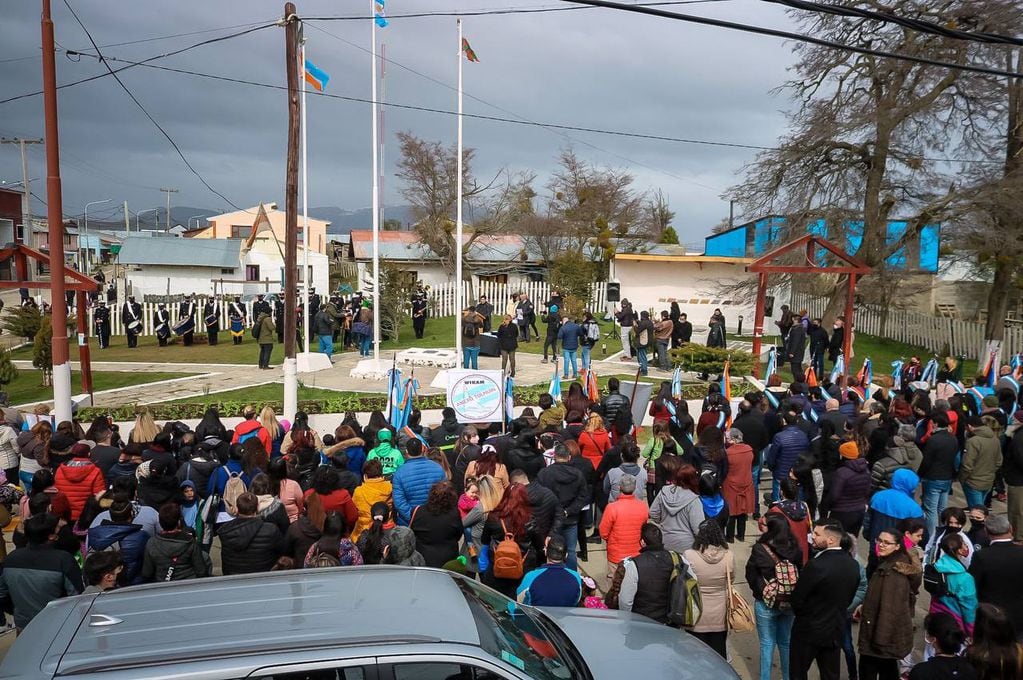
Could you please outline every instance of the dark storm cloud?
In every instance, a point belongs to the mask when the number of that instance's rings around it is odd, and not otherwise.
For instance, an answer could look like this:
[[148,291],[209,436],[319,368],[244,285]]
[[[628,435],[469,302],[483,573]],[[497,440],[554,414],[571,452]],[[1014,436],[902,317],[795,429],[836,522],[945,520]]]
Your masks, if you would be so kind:
[[[482,63],[465,65],[465,91],[507,111],[465,97],[465,112],[562,124],[769,146],[784,129],[784,100],[770,97],[768,91],[784,80],[791,59],[788,46],[772,39],[603,10],[465,18],[465,31]],[[213,186],[241,206],[283,199],[286,93],[136,67],[121,76]],[[640,189],[661,187],[671,200],[682,240],[696,242],[728,211],[718,194],[737,180],[736,171],[754,155],[751,151],[612,137],[466,119],[464,143],[477,149],[477,174],[488,177],[503,167],[534,170],[543,189],[559,149],[571,144],[584,159],[633,171]],[[225,206],[193,177],[160,134],[109,77],[60,91],[65,213],[80,214],[85,202],[102,198],[128,201],[133,210],[163,205],[159,186],[180,187],[174,203],[218,209]],[[310,205],[366,206],[370,199],[370,107],[366,104],[309,96]],[[262,2],[103,3],[74,0],[75,8],[100,45],[274,19],[282,4]],[[283,86],[283,31],[272,28],[156,62],[165,65]],[[455,22],[451,18],[396,19],[378,34],[388,58],[451,86],[455,81]],[[308,57],[331,74],[330,93],[369,99],[368,22],[316,22],[331,35],[307,26]],[[38,7],[33,2],[10,5],[0,28],[0,98],[40,88]],[[386,202],[401,203],[394,174],[395,130],[409,130],[427,139],[454,141],[456,120],[451,116],[389,108],[385,109]],[[386,100],[454,111],[455,91],[395,65],[387,65]],[[769,25],[787,25],[787,18],[770,5],[736,1],[677,7],[682,11]],[[0,106],[0,134],[42,136],[41,96]],[[106,48],[109,57],[142,59],[230,31]],[[413,2],[390,1],[388,12],[508,7],[493,0],[434,0]],[[88,41],[61,2],[53,3],[59,44],[71,48],[87,48]],[[298,2],[304,16],[368,13],[369,3]],[[65,83],[104,71],[92,58],[73,62],[58,56],[58,82]],[[0,147],[0,179],[20,180],[20,162],[14,146]],[[33,178],[45,175],[42,151],[37,146],[31,157]],[[517,6],[554,6],[553,1],[517,0]]]

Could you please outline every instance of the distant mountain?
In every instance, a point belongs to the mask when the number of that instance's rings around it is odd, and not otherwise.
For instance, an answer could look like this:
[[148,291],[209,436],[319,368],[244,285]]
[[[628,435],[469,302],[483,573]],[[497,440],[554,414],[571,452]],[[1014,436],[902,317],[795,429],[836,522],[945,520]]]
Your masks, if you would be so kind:
[[[310,217],[332,222],[328,233],[347,234],[353,229],[368,229],[372,227],[372,211],[369,207],[353,210],[343,209],[335,206],[311,207],[309,213]],[[412,213],[411,206],[404,205],[400,206],[386,206],[384,212],[384,220],[396,219],[400,221],[405,229],[412,220]]]

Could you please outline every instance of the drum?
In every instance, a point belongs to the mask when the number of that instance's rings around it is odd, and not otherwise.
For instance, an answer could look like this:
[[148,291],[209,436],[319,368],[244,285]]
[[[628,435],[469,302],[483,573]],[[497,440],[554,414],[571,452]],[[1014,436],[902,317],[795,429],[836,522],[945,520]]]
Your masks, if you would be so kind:
[[139,335],[142,331],[142,325],[140,320],[133,320],[128,322],[127,326],[128,332],[134,335]]
[[173,326],[173,331],[176,335],[180,336],[190,332],[194,331],[195,322],[193,317],[183,317]]
[[207,327],[211,327],[218,324],[218,316],[215,314],[211,314],[206,316],[204,320]]
[[230,329],[232,333],[236,336],[240,336],[244,333],[243,320],[239,317],[232,316],[230,320]]

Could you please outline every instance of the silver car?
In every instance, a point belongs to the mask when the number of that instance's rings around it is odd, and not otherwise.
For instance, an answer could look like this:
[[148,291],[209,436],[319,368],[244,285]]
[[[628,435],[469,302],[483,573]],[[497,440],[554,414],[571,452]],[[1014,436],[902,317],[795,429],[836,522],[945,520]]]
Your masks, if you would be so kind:
[[534,608],[521,605],[472,580],[436,569],[375,566],[289,571],[146,585],[95,595],[72,597],[51,603],[28,625],[0,666],[2,680],[144,680],[240,680],[527,680],[662,678],[712,680],[738,677],[722,658],[693,637],[640,616],[609,610]]

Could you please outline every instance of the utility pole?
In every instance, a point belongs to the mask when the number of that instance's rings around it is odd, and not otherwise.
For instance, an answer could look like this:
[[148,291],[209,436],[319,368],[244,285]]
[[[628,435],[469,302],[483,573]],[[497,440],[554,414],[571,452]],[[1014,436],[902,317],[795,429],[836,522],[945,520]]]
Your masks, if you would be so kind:
[[295,5],[288,1],[284,7],[284,17],[286,44],[286,65],[288,100],[288,122],[286,180],[285,270],[284,274],[285,316],[284,343],[285,347],[284,370],[284,417],[292,419],[297,409],[296,307],[297,297],[297,270],[298,187],[300,120],[300,101],[298,64],[299,34],[300,22]]
[[60,170],[54,26],[51,14],[50,0],[42,0],[41,36],[43,77],[45,133],[45,146],[47,169],[47,219],[48,223],[51,305],[53,329],[51,350],[52,354],[52,382],[56,422],[70,421],[72,417],[71,382],[68,335],[66,329],[67,310],[65,294],[64,259],[64,232]]
[[170,206],[171,202],[171,193],[176,193],[180,190],[173,188],[160,188],[159,191],[166,193],[166,207],[167,225],[164,230],[169,230],[173,226],[171,218]]
[[127,238],[130,230],[130,220],[129,215],[128,202],[124,200],[123,205],[124,217],[125,233],[124,231],[125,238]]
[[[30,179],[28,170],[27,145],[32,144],[43,144],[43,139],[7,138],[0,137],[0,144],[16,144],[20,145],[23,176],[23,240],[30,248],[34,248],[34,242],[31,219],[31,202]],[[35,267],[29,267],[30,272]]]

